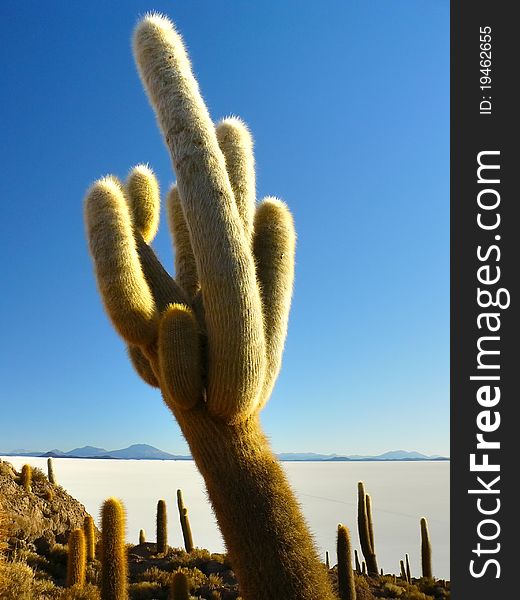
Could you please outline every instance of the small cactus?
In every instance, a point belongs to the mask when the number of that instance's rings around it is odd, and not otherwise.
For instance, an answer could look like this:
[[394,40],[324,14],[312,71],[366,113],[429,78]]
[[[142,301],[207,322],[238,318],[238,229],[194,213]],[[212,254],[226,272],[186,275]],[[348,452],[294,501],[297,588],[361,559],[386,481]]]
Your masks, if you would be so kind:
[[373,528],[371,516],[371,504],[369,499],[367,504],[367,495],[366,495],[363,482],[358,482],[358,530],[361,547],[366,563],[368,570],[368,574],[372,576],[377,576],[379,571],[373,543]]
[[361,566],[359,560],[358,551],[356,550],[358,549],[354,550],[355,560],[355,568],[358,574],[362,573],[361,572]]
[[162,499],[157,502],[156,530],[157,553],[164,554],[167,550],[167,517],[166,502]]
[[193,542],[191,529],[189,521],[187,508],[185,506],[183,501],[182,490],[178,489],[177,492],[177,500],[179,512],[181,527],[183,535],[184,543],[186,552],[190,553],[193,549]]
[[325,562],[327,569],[330,569],[330,566],[329,553],[330,552],[326,551],[326,560]]
[[407,579],[406,569],[405,571],[405,565],[403,560],[400,560],[400,576],[405,582],[409,581]]
[[140,529],[139,536],[139,543],[140,545],[145,543],[146,542],[145,531],[142,529]]
[[127,569],[127,558],[125,544],[125,512],[122,503],[114,498],[109,498],[103,503],[101,514],[102,543],[101,548],[101,600],[128,600]]
[[405,556],[406,568],[406,572],[408,583],[411,583],[411,572],[409,558],[409,556],[406,552]]
[[85,518],[83,527],[85,536],[86,544],[86,555],[88,561],[93,561],[95,558],[95,532],[94,521],[91,515],[87,515]]
[[365,575],[367,574],[366,562],[364,561],[362,561],[362,574]]
[[421,547],[422,569],[422,573],[423,577],[428,578],[432,578],[431,547],[427,521],[425,518],[421,518],[420,524],[421,528]]
[[52,458],[49,457],[47,460],[48,478],[49,482],[54,485],[56,484],[56,481],[53,467],[53,463]]
[[21,471],[21,482],[24,489],[27,493],[31,493],[32,471],[31,465],[24,464]]
[[354,577],[352,569],[352,557],[349,531],[346,527],[338,524],[337,541],[338,578],[338,583],[339,595],[341,600],[356,600],[356,591]]
[[78,528],[72,531],[69,537],[68,544],[67,577],[67,587],[77,586],[81,587],[85,584],[86,564],[86,547],[85,538],[83,530]]
[[190,588],[189,580],[185,574],[178,570],[173,576],[170,591],[170,600],[189,600],[190,597],[189,592],[189,586]]

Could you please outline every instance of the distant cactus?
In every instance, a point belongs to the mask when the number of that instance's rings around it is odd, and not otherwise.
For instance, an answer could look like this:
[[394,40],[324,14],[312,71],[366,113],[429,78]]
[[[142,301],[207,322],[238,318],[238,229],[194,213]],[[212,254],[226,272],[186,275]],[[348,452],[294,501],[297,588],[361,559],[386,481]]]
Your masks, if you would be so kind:
[[70,534],[68,542],[67,576],[67,588],[76,585],[80,587],[85,584],[86,564],[86,546],[84,533],[82,529],[75,529]]
[[408,581],[407,578],[406,570],[405,569],[405,565],[403,560],[400,560],[400,576],[405,582]]
[[[358,482],[358,530],[361,547],[366,563],[369,575],[373,576],[377,576],[379,571],[374,548],[372,544],[371,538],[373,538],[373,527],[371,524],[371,515],[369,520],[369,515],[367,509],[366,495],[363,482]],[[371,505],[369,500],[368,506],[371,514]]]
[[95,558],[95,547],[96,543],[95,538],[95,529],[94,520],[91,515],[87,515],[85,518],[83,527],[85,536],[86,544],[86,555],[88,561],[93,561]]
[[49,457],[47,460],[48,478],[49,482],[54,485],[56,482],[53,466],[53,463],[52,458]]
[[421,518],[420,524],[421,530],[421,547],[422,569],[422,573],[423,577],[428,578],[432,578],[432,567],[431,544],[429,534],[427,521],[425,518]]
[[407,579],[410,584],[411,582],[411,572],[409,558],[409,556],[406,552],[405,556],[406,570]]
[[358,549],[354,550],[355,558],[355,568],[358,574],[362,573],[361,572],[361,567],[357,550]]
[[139,544],[143,544],[146,542],[145,531],[142,529],[140,529],[139,536]]
[[170,600],[189,600],[190,596],[189,591],[190,585],[188,577],[180,571],[173,574],[173,576],[170,591]]
[[184,543],[186,552],[190,553],[193,549],[193,542],[191,529],[187,509],[184,504],[183,499],[182,490],[178,489],[177,492],[177,500],[180,519],[181,527],[183,535]]
[[362,571],[361,571],[363,575],[365,575],[367,574],[367,570],[366,563],[365,561],[362,561]]
[[326,560],[325,562],[327,569],[330,569],[330,566],[329,553],[330,552],[326,551]]
[[338,582],[338,587],[340,600],[356,600],[356,591],[354,577],[352,569],[352,557],[349,531],[346,526],[338,525],[337,538]]
[[134,30],[133,47],[138,69],[168,146],[176,174],[176,184],[169,194],[170,223],[174,238],[176,278],[172,278],[162,266],[150,244],[156,229],[159,201],[158,187],[150,170],[142,167],[124,183],[109,175],[91,186],[85,202],[86,229],[98,284],[108,315],[125,342],[136,370],[149,384],[160,387],[164,400],[176,418],[203,477],[244,599],[333,600],[333,591],[297,501],[261,427],[259,413],[268,400],[280,370],[292,294],[296,238],[292,216],[284,203],[272,197],[256,203],[253,140],[246,126],[235,117],[214,125],[199,91],[182,38],[167,17],[155,13],[146,15]]
[[49,502],[52,502],[55,496],[54,491],[52,488],[48,488],[47,490],[46,488],[44,495],[45,499]]
[[166,553],[168,545],[167,534],[167,515],[166,502],[162,499],[157,502],[156,529],[156,535],[157,553]]
[[32,474],[32,469],[30,465],[24,464],[21,471],[21,482],[24,489],[27,493],[31,492]]
[[128,596],[127,568],[127,559],[125,543],[125,512],[122,503],[114,498],[109,498],[103,503],[101,514],[102,541],[101,546],[101,600],[127,600]]

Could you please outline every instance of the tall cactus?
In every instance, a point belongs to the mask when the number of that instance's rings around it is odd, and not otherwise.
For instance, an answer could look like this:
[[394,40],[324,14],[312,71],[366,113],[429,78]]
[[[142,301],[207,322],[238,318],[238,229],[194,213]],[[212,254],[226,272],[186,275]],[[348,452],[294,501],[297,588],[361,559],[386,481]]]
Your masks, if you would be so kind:
[[[372,576],[377,576],[379,571],[378,570],[377,561],[374,549],[371,542],[372,537],[370,531],[373,527],[371,524],[371,516],[369,521],[369,514],[367,510],[366,494],[363,482],[358,482],[358,529],[361,548],[365,558],[368,574]],[[369,507],[370,515],[371,515],[371,510]]]
[[184,504],[183,499],[182,490],[178,489],[177,492],[177,501],[182,532],[186,552],[190,553],[193,549],[193,542],[191,528],[188,515],[188,511]]
[[78,528],[72,531],[69,536],[68,545],[67,576],[67,588],[76,585],[80,587],[85,584],[86,564],[86,544],[83,530]]
[[[176,247],[176,281],[169,276],[150,247],[157,225],[159,192],[152,170],[140,166],[124,184],[112,176],[101,179],[88,190],[85,206],[87,232],[99,288],[109,317],[129,347],[128,352],[138,374],[148,383],[159,388],[179,424],[204,480],[245,600],[262,600],[275,597],[287,600],[332,600],[333,592],[297,502],[261,428],[259,414],[270,395],[280,369],[293,285],[295,238],[292,216],[283,202],[269,197],[256,206],[253,144],[248,129],[235,117],[214,126],[201,96],[182,39],[166,16],[148,14],[136,27],[133,43],[138,69],[170,151],[178,182],[168,194],[169,221]],[[255,518],[251,518],[251,507],[255,505]]]
[[344,525],[338,525],[337,538],[338,580],[338,587],[340,600],[356,600],[356,593],[355,582],[352,567],[352,556],[350,539],[350,535],[348,530]]
[[420,522],[421,534],[421,549],[422,569],[422,573],[423,577],[429,578],[433,578],[432,571],[431,544],[429,534],[428,526],[426,518],[421,518]]
[[88,561],[93,561],[95,558],[95,550],[96,546],[95,533],[95,528],[94,521],[91,515],[87,515],[84,520],[84,524],[83,528],[85,536],[86,546],[86,556]]
[[146,541],[145,531],[142,529],[140,529],[139,536],[139,544],[144,544]]
[[31,492],[32,486],[32,467],[27,464],[23,464],[21,472],[21,483],[24,489],[27,493]]
[[101,600],[128,600],[127,559],[125,543],[125,512],[122,503],[114,498],[108,498],[103,504],[101,511],[101,527],[102,531],[101,548]]
[[167,530],[167,512],[166,503],[164,500],[160,499],[157,504],[156,523],[156,531],[157,553],[165,553],[168,547]]
[[52,458],[49,457],[47,460],[48,478],[49,482],[52,484],[56,484],[55,473],[54,474],[53,463]]

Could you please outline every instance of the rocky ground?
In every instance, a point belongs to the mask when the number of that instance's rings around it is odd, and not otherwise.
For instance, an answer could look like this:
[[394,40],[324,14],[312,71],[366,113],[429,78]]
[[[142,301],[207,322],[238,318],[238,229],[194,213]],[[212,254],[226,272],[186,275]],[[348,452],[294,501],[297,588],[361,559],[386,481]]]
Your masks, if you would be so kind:
[[[21,473],[16,472],[10,463],[0,461],[0,551],[4,555],[0,562],[0,600],[99,600],[100,563],[97,559],[89,563],[87,569],[87,585],[81,589],[65,588],[67,560],[67,541],[71,530],[82,527],[87,513],[84,506],[66,492],[61,486],[50,483],[43,472],[34,468],[30,492],[22,484]],[[157,554],[155,543],[148,542],[136,546],[128,544],[129,586],[129,600],[167,599],[172,573],[178,570],[185,572],[192,584],[192,598],[210,600],[239,600],[240,596],[237,582],[226,556],[199,549],[187,554],[183,549],[170,548],[166,554]],[[410,584],[391,574],[374,578],[356,573],[357,600],[372,600],[398,597],[404,600],[444,600],[450,597],[449,582],[413,578]],[[328,571],[333,585],[337,586],[337,571],[335,566]]]

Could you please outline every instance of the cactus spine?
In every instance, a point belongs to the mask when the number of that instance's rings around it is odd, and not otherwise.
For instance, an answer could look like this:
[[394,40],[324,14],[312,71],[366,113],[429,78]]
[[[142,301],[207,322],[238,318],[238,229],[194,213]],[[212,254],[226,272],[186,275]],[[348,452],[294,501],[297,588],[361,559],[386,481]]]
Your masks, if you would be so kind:
[[125,544],[125,512],[122,503],[114,498],[109,498],[103,504],[101,512],[101,527],[102,531],[101,554],[101,600],[127,600],[128,596],[127,587],[127,558]]
[[410,584],[411,582],[411,572],[409,560],[409,556],[406,552],[405,556],[406,570],[407,579]]
[[423,577],[428,578],[432,578],[431,546],[429,534],[427,521],[425,518],[421,518],[420,524],[421,530],[421,549],[422,569],[422,573]]
[[166,502],[162,499],[157,502],[156,529],[157,553],[165,553],[167,550],[167,517]]
[[371,525],[371,505],[369,500],[367,511],[367,497],[363,482],[358,482],[358,530],[361,547],[366,563],[369,575],[373,576],[377,576],[379,571],[377,565],[376,555],[371,540],[373,537],[373,525]]
[[337,540],[338,577],[338,585],[340,600],[356,600],[356,591],[354,577],[352,567],[352,556],[350,539],[350,535],[348,530],[344,525],[338,525]]
[[[125,342],[137,372],[151,385],[159,386],[166,402],[178,422],[204,481],[245,600],[267,600],[274,597],[286,600],[333,600],[334,594],[297,501],[261,427],[258,413],[269,397],[280,369],[292,293],[296,236],[292,216],[284,203],[272,197],[256,203],[253,144],[249,130],[238,118],[227,119],[215,127],[204,104],[181,37],[166,17],[151,13],[135,27],[133,46],[138,69],[168,146],[176,174],[176,186],[170,194],[170,220],[176,251],[177,280],[173,279],[162,266],[150,245],[156,228],[159,200],[158,186],[149,170],[130,177],[125,184],[112,176],[101,179],[90,188],[85,203],[86,228],[98,283],[107,313]],[[251,518],[251,506],[255,506],[255,519]]]
[[181,527],[183,535],[184,543],[186,552],[190,553],[193,549],[193,542],[191,528],[188,515],[188,511],[184,504],[183,499],[182,490],[178,489],[177,492],[177,501],[180,519]]
[[145,543],[146,542],[145,531],[142,529],[140,529],[139,538],[139,543],[140,545]]
[[189,588],[190,586],[188,577],[180,571],[173,574],[173,576],[170,591],[170,600],[189,600],[190,597],[189,592]]
[[32,476],[32,469],[30,465],[24,464],[21,471],[21,482],[24,489],[27,493],[31,492]]
[[86,564],[86,546],[84,533],[82,529],[75,529],[70,534],[68,542],[67,578],[67,587],[71,587],[75,585],[81,587],[85,584]]
[[91,515],[87,515],[85,518],[83,527],[85,536],[86,544],[86,556],[88,561],[93,561],[95,558],[95,530],[94,521]]
[[48,478],[49,482],[52,484],[56,484],[55,476],[53,467],[53,463],[52,458],[49,457],[47,460]]

